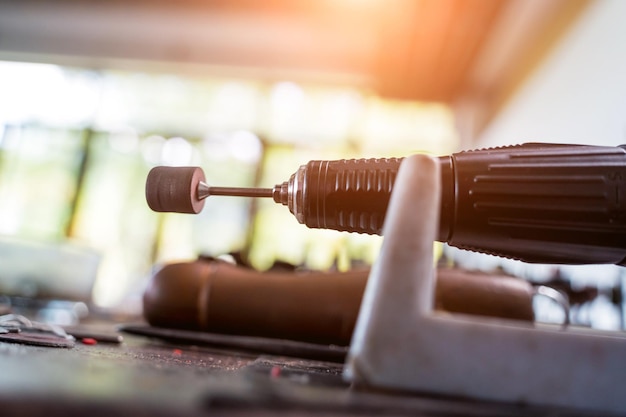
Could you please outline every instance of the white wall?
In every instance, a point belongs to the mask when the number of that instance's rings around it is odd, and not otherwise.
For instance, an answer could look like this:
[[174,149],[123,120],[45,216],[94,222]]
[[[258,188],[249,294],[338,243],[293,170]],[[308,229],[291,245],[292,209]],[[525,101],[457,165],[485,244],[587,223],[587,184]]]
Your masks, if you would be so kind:
[[572,27],[545,62],[535,71],[478,139],[477,146],[494,146],[532,141],[608,145],[626,144],[626,0],[599,0],[592,4],[580,19]]

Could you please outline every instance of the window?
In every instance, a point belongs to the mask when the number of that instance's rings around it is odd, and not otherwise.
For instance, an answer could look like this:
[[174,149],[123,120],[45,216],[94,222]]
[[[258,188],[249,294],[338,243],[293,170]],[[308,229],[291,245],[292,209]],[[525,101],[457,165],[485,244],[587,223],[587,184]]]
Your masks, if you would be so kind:
[[379,250],[380,237],[308,229],[297,222],[286,208],[272,202],[230,197],[209,198],[201,215],[151,213],[145,202],[144,190],[147,173],[155,165],[195,165],[203,167],[208,182],[215,185],[271,187],[286,180],[298,167],[311,159],[400,156],[415,152],[448,153],[455,149],[457,141],[450,109],[440,104],[386,101],[366,91],[343,87],[217,78],[186,78],[174,75],[85,70],[45,65],[0,62],[0,86],[5,93],[0,98],[0,233],[21,238],[88,247],[100,253],[100,263],[93,290],[93,302],[102,307],[116,306],[130,294],[138,294],[155,263],[192,259],[200,253],[216,255],[243,250],[256,268],[265,269],[277,259],[318,269],[333,268],[344,269],[356,264],[371,264]]

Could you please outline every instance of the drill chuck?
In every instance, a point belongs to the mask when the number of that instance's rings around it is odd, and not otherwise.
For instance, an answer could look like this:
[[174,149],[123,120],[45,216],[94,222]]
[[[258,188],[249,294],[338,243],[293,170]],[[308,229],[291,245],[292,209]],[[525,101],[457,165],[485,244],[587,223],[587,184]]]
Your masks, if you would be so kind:
[[388,159],[360,159],[329,161],[311,161],[301,167],[291,176],[289,181],[275,187],[274,200],[288,206],[298,221],[310,227],[371,234],[381,234],[383,223],[394,181],[401,162],[398,157]]

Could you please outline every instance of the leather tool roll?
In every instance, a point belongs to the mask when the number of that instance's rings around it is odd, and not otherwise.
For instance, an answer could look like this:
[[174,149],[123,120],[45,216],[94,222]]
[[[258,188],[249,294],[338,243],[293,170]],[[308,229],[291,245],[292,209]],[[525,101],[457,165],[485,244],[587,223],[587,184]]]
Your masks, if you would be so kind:
[[[144,317],[153,326],[252,336],[279,338],[326,344],[349,345],[369,272],[365,269],[339,273],[313,272],[260,272],[218,261],[199,260],[194,262],[166,265],[154,275],[144,294]],[[527,282],[507,276],[476,274],[454,269],[438,269],[435,307],[444,311],[530,321],[534,319],[532,304],[533,289]]]

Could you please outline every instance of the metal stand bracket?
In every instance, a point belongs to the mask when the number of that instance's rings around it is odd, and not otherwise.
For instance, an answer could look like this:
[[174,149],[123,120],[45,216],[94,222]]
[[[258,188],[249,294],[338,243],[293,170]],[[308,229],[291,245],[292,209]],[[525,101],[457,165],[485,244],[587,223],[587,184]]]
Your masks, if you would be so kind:
[[626,337],[623,333],[595,331],[570,327],[566,328],[491,318],[481,318],[433,311],[435,275],[433,264],[433,248],[438,222],[440,191],[440,176],[438,163],[430,157],[417,155],[407,158],[402,164],[395,183],[383,231],[384,239],[381,253],[370,274],[345,367],[345,378],[359,385],[418,392],[423,392],[492,401],[563,407],[612,412],[626,412]]

